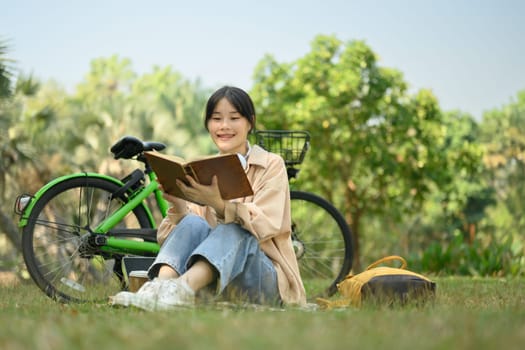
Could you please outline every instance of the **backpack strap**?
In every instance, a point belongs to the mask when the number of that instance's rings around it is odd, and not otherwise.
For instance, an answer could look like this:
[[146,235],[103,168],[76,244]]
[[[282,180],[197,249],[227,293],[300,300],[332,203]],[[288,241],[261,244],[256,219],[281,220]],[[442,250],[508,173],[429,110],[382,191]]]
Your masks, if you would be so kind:
[[405,259],[404,258],[400,256],[392,255],[393,256],[388,256],[384,257],[369,265],[366,270],[369,270],[383,263],[390,261],[394,261],[396,260],[401,262],[402,263],[402,267],[401,265],[400,269],[404,269],[407,267],[407,263]]

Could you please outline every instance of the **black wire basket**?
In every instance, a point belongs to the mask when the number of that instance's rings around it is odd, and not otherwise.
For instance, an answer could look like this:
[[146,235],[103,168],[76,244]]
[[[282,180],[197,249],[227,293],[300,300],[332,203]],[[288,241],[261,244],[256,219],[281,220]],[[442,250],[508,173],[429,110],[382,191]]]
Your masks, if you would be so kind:
[[268,130],[259,130],[255,132],[256,144],[270,152],[278,154],[282,157],[287,165],[297,165],[302,163],[310,144],[310,134],[305,131]]

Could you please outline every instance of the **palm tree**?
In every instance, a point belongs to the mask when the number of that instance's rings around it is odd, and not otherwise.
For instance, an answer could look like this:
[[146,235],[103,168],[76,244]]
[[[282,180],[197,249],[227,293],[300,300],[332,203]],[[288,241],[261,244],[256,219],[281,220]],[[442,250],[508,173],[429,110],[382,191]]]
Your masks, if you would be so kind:
[[[14,62],[7,57],[8,47],[4,39],[0,39],[0,148],[0,188],[4,194],[7,175],[8,164],[11,159],[10,145],[7,131],[11,120],[9,111],[12,93],[12,80],[13,76],[11,64]],[[6,205],[0,205],[0,229],[5,232],[10,240],[16,248],[20,249],[20,240],[17,228],[10,216],[5,211]]]
[[[18,75],[14,85],[15,74],[13,66],[15,61],[7,57],[8,47],[7,43],[0,39],[0,231],[6,234],[8,238],[16,248],[20,249],[20,236],[15,221],[12,208],[14,197],[21,192],[30,192],[26,184],[34,184],[35,189],[39,184],[29,177],[39,178],[39,168],[35,165],[35,161],[31,155],[32,144],[34,140],[32,133],[35,128],[34,118],[25,120],[21,117],[26,106],[28,98],[35,95],[40,87],[40,83],[31,76]],[[39,110],[37,116],[43,113]]]
[[4,40],[0,38],[0,99],[2,99],[10,96],[12,91],[11,88],[11,80],[13,76],[11,64],[14,62],[7,57],[8,48],[7,44]]

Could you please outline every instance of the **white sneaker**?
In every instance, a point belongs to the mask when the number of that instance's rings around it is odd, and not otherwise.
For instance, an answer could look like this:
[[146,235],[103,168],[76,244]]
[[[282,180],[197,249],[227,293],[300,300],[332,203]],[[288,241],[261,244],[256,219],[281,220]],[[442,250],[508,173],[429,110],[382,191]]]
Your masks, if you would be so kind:
[[153,298],[157,296],[164,283],[166,280],[156,278],[152,280],[145,283],[137,290],[136,294],[137,294]]
[[165,279],[163,284],[159,291],[158,296],[156,307],[157,310],[166,310],[175,308],[181,306],[191,306],[195,304],[195,292],[190,288],[186,282],[180,279],[170,279],[166,280]]
[[131,300],[135,297],[135,293],[130,292],[126,291],[122,291],[113,296],[109,296],[109,303],[112,305],[128,306],[132,305]]
[[126,291],[120,292],[110,298],[110,302],[112,305],[131,306],[135,306],[146,310],[151,311],[155,310],[155,306],[157,302],[158,294],[159,291],[166,280],[162,280],[157,278],[147,282],[135,293],[130,292]]
[[195,292],[183,281],[179,279],[157,279],[147,282],[135,293],[125,291],[117,293],[115,296],[110,297],[110,301],[111,305],[134,306],[148,311],[167,310],[182,306],[191,306],[195,304]]

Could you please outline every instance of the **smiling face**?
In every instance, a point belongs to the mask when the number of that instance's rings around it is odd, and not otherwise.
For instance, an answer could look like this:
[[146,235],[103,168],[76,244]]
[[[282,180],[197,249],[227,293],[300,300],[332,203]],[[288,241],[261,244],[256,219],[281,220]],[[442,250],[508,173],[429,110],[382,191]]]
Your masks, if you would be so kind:
[[207,128],[211,136],[213,141],[221,154],[228,153],[237,153],[246,154],[247,150],[247,140],[248,134],[252,127],[247,117],[240,114],[238,110],[229,102],[227,98],[223,97],[216,104],[210,117],[207,122]]

